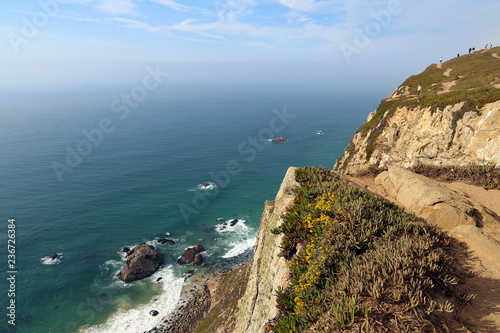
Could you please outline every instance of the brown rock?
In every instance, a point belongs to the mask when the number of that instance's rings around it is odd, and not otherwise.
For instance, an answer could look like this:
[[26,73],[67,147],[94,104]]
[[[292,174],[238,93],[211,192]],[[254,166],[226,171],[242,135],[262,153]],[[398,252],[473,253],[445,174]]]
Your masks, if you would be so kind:
[[127,266],[118,274],[118,278],[127,283],[130,282],[151,276],[159,267],[164,262],[164,256],[161,252],[154,249],[155,248],[144,243],[142,243],[133,249],[127,259]]
[[203,261],[203,256],[199,253],[195,255],[193,264],[196,265],[201,265]]
[[275,138],[270,141],[274,143],[280,143],[288,141],[282,137],[277,137],[279,138]]
[[203,259],[202,255],[198,253],[205,251],[205,249],[199,244],[195,246],[187,249],[186,249],[182,255],[178,260],[179,265],[180,264],[188,264],[192,263],[196,265],[198,265],[202,263]]

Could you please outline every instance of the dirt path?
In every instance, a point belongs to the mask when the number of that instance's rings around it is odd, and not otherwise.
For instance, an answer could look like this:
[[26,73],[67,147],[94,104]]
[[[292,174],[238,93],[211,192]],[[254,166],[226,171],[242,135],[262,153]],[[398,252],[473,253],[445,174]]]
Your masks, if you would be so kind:
[[446,93],[450,91],[451,87],[455,85],[456,83],[455,79],[454,81],[448,82],[442,84],[442,90],[438,91],[437,92],[438,95]]
[[445,76],[450,76],[450,74],[452,70],[452,68],[447,68],[445,72],[442,74]]
[[492,57],[499,58],[500,60],[500,55],[499,57],[496,53],[491,53]]

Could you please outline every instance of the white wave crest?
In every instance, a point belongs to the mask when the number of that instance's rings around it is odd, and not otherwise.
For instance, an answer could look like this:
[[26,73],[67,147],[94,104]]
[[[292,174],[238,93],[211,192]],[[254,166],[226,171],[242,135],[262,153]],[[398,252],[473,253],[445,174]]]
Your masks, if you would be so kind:
[[215,226],[215,230],[220,234],[234,233],[240,236],[247,236],[253,229],[249,227],[245,224],[246,220],[238,219],[231,219],[227,220],[219,219],[222,223],[218,224]]
[[63,257],[63,253],[57,253],[57,257],[53,259],[52,258],[51,256],[47,256],[40,259],[43,265],[56,265],[60,264],[63,260],[64,256]]
[[243,253],[254,246],[256,242],[256,238],[255,237],[253,238],[247,239],[240,241],[242,242],[236,243],[232,242],[231,244],[232,248],[225,254],[221,257],[224,258],[230,258],[235,257]]

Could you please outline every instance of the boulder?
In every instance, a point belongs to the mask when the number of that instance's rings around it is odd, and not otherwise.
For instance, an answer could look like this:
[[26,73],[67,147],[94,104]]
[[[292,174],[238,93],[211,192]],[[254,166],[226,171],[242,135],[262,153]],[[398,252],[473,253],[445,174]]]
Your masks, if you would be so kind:
[[118,278],[127,283],[148,277],[158,270],[158,269],[164,260],[164,255],[160,251],[156,250],[152,246],[142,243],[129,252],[129,255],[127,259],[127,264],[123,270],[118,274]]
[[51,256],[52,261],[53,260],[57,258],[58,258],[58,254],[57,253],[53,253]]
[[382,173],[375,179],[375,183],[383,188],[381,195],[388,197],[406,209],[425,219],[429,223],[437,226],[445,230],[449,230],[460,225],[473,225],[480,224],[479,216],[487,216],[483,213],[483,209],[458,193],[449,189],[442,184],[426,177],[416,174],[409,170],[394,166],[390,166],[387,171]]
[[182,255],[178,260],[179,265],[180,264],[189,264],[194,263],[192,264],[198,265],[202,263],[203,259],[202,255],[199,253],[205,251],[205,250],[202,245],[199,244],[195,246],[187,249],[186,249]]
[[156,316],[160,313],[156,310],[151,310],[150,313],[150,315],[155,316]]
[[122,250],[122,252],[126,253],[130,252],[130,248],[126,247],[123,247]]

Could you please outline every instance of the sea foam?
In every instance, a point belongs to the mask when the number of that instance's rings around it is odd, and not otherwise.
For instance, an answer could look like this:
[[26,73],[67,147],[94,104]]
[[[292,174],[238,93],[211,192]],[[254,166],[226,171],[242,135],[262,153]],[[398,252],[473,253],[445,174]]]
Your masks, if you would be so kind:
[[[121,309],[113,315],[103,324],[90,327],[84,327],[79,330],[83,333],[113,333],[117,332],[124,333],[130,333],[143,332],[151,329],[160,324],[163,318],[175,310],[176,306],[180,299],[184,278],[176,277],[173,270],[172,266],[166,266],[148,278],[156,281],[159,277],[163,277],[158,283],[162,283],[162,293],[151,302],[147,304],[139,305],[138,307],[126,310]],[[159,315],[153,316],[149,313],[154,310],[159,311]]]
[[220,257],[225,258],[225,259],[235,257],[246,252],[246,251],[254,246],[256,242],[256,237],[247,238],[250,236],[254,235],[254,229],[249,227],[245,224],[246,220],[240,219],[231,219],[227,220],[220,218],[219,221],[223,223],[215,225],[215,230],[221,235],[227,236],[226,240],[228,248],[226,253]]
[[240,241],[242,242],[230,244],[233,246],[232,247],[227,253],[222,256],[222,258],[230,258],[235,257],[246,252],[246,251],[254,246],[256,242],[256,237],[244,240]]
[[54,259],[53,260],[51,256],[47,256],[40,259],[43,265],[56,265],[60,264],[63,260],[63,253],[57,253],[57,257]]

